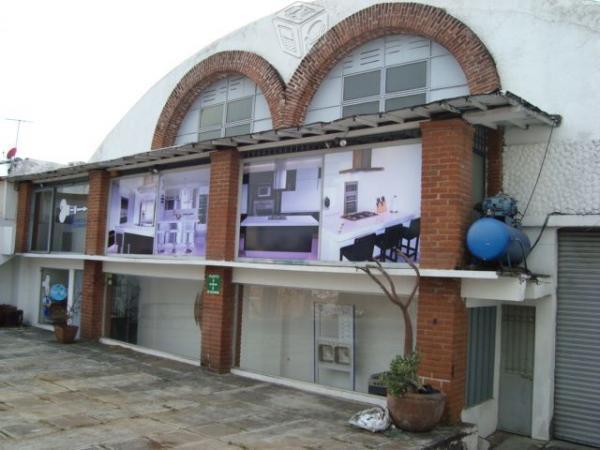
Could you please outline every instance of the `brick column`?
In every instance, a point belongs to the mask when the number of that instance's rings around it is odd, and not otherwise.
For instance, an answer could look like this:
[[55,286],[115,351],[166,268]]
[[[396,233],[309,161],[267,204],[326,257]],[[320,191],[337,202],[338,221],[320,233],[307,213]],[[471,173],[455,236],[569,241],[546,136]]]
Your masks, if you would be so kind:
[[21,253],[29,251],[28,237],[30,214],[30,206],[33,188],[32,182],[20,182],[18,186],[18,198],[16,219],[15,242],[15,253]]
[[503,190],[503,158],[502,158],[504,143],[504,130],[500,128],[496,130],[488,130],[487,155],[487,171],[486,196],[492,196],[497,194]]
[[[236,225],[237,221],[240,159],[238,150],[227,150],[211,153],[211,173],[208,212],[207,245],[206,258],[210,260],[233,260],[235,256],[235,243],[237,239]],[[232,346],[234,318],[235,288],[232,282],[232,269],[206,265],[205,276],[216,275],[221,277],[221,289],[219,294],[209,294],[205,291],[203,298],[201,327],[202,337],[202,349],[201,362],[203,366],[220,373],[228,372],[232,366],[233,360]]]
[[[107,208],[109,185],[109,174],[103,170],[94,170],[89,172],[89,191],[87,205],[86,255],[104,255],[106,232]],[[84,260],[83,291],[81,309],[81,335],[83,339],[98,340],[102,335],[102,319],[104,295],[104,284],[103,263],[99,261]]]
[[[422,144],[421,268],[453,269],[463,264],[465,251],[464,242],[472,211],[471,197],[473,128],[461,119],[450,119],[425,123],[421,126]],[[458,422],[464,405],[467,341],[467,311],[460,293],[460,279],[421,278],[417,317],[417,348],[421,356],[420,374],[422,381],[440,389],[448,395],[447,418],[452,422]]]
[[472,213],[472,166],[473,128],[461,119],[438,120],[421,124],[422,140],[421,220],[420,265],[427,268],[452,269],[464,262],[464,245],[465,235]]
[[80,324],[81,330],[81,337],[84,339],[96,340],[100,338],[102,334],[102,320],[104,289],[104,277],[101,261],[96,261],[84,260],[83,286]]
[[206,267],[206,275],[220,275],[222,282],[220,294],[209,294],[205,291],[203,298],[201,327],[202,339],[202,345],[201,362],[202,366],[219,373],[226,373],[231,369],[233,361],[232,345],[234,317],[235,287],[232,282],[232,269],[220,267]]
[[461,281],[457,279],[423,278],[420,285],[418,305],[417,336],[417,347],[421,356],[420,375],[423,383],[430,384],[446,393],[448,397],[447,412],[450,422],[458,422],[464,405],[464,397],[466,372],[468,320],[467,311],[464,301],[460,296],[460,287]]
[[110,178],[108,173],[103,170],[94,170],[89,172],[89,193],[87,201],[87,209],[86,254],[91,255],[104,255],[106,235],[107,208]]

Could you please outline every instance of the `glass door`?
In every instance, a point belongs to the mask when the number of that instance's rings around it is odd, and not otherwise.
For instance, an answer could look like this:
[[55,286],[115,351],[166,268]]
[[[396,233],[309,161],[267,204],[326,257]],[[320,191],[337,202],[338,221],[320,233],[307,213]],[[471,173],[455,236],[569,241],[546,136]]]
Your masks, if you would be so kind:
[[55,320],[59,320],[64,317],[68,309],[69,280],[69,270],[61,269],[41,268],[41,275],[40,300],[39,308],[38,323],[45,325],[52,325]]

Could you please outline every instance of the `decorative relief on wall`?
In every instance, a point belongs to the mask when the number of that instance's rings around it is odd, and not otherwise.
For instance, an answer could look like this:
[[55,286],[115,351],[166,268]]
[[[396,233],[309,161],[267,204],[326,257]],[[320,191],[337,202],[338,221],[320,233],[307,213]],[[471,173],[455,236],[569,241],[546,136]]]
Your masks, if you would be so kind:
[[320,37],[325,33],[328,28],[328,17],[327,13],[323,7],[313,4],[302,2],[294,2],[276,15],[273,21],[278,36],[281,49],[286,53],[298,58],[303,57]]
[[[595,213],[599,210],[598,193],[600,189],[600,140],[579,141],[554,141],[551,145],[537,186],[526,217],[537,216],[541,218],[553,211],[569,214],[584,214]],[[544,155],[545,144],[506,145],[503,155],[504,191],[518,200],[520,208],[524,208],[533,189],[535,178],[530,175],[538,172]]]

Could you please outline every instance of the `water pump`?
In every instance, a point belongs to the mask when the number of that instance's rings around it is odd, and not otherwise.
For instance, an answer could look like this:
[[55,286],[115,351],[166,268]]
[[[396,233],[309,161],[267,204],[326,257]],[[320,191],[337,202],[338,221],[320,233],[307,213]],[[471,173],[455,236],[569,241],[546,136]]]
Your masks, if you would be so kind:
[[530,240],[520,228],[520,224],[516,218],[518,214],[516,200],[508,195],[500,194],[496,196],[485,198],[482,202],[480,208],[481,218],[475,221],[470,227],[467,233],[467,246],[471,254],[479,261],[485,263],[497,263],[502,266],[514,267],[521,263],[527,256],[531,248]]

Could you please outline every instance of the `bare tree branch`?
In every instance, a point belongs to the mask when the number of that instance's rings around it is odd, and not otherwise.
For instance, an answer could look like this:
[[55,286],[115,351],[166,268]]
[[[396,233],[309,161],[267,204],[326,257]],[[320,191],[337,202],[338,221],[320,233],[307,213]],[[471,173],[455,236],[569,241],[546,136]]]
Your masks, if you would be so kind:
[[379,261],[375,261],[378,269],[386,279],[390,285],[393,296],[398,302],[402,303],[402,307],[407,307],[400,299],[396,291],[394,282],[389,274],[383,267]]
[[[378,260],[372,261],[375,265],[356,266],[356,268],[369,276],[380,288],[391,302],[399,307],[402,311],[404,322],[404,356],[409,355],[413,350],[413,329],[412,320],[410,316],[409,308],[417,293],[420,282],[420,273],[418,268],[414,262],[406,255],[397,249],[396,253],[400,255],[407,264],[415,271],[416,275],[415,283],[406,303],[401,300],[396,290],[394,282],[391,276]],[[374,272],[376,269],[385,279],[389,285],[387,288]]]
[[394,295],[389,291],[371,270],[371,267],[366,266],[364,267],[356,267],[366,273],[382,290],[388,299],[404,311],[406,306]]
[[406,304],[407,309],[409,307],[417,293],[420,282],[420,272],[418,266],[405,254],[397,249],[396,253],[401,256],[408,265],[414,270],[416,274],[416,278],[414,286],[412,291]]

